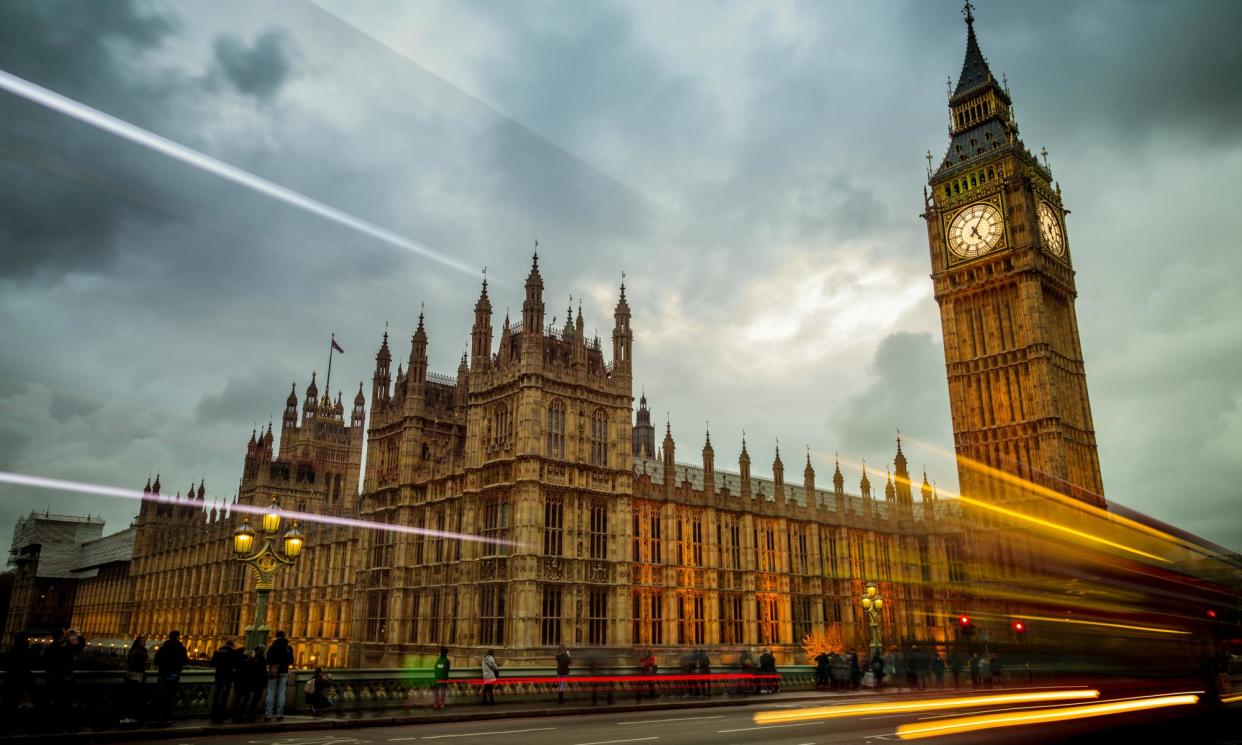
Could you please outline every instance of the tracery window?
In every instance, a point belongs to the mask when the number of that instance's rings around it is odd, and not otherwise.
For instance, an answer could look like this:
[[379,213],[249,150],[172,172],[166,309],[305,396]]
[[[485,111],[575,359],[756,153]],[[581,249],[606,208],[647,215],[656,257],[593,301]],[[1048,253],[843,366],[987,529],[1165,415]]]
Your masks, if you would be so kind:
[[720,595],[720,616],[722,644],[744,644],[743,609],[743,598],[740,594],[731,593]]
[[547,458],[563,460],[565,456],[566,405],[562,400],[556,400],[549,406],[547,414],[546,439]]
[[543,554],[550,556],[561,556],[563,547],[564,504],[562,498],[558,495],[549,495],[545,497]]
[[591,430],[591,465],[604,467],[608,466],[608,425],[606,413],[602,409],[597,411],[592,415]]
[[500,646],[504,644],[505,617],[506,611],[506,588],[504,584],[491,583],[481,585],[480,598],[479,625],[480,623],[479,644]]
[[760,645],[779,644],[779,613],[778,598],[774,595],[762,594],[757,597],[758,613],[758,637]]
[[542,599],[541,642],[542,646],[553,646],[561,643],[562,588],[558,585],[543,586]]
[[705,621],[705,603],[703,594],[696,592],[680,592],[678,596],[678,643],[686,645],[697,645],[704,643]]
[[589,593],[587,625],[588,629],[588,643],[592,645],[602,645],[607,644],[607,590],[603,588],[591,588]]
[[487,540],[483,545],[484,555],[492,556],[497,555],[508,555],[510,547],[507,543],[510,533],[510,508],[507,498],[502,497],[497,499],[487,501],[484,506],[481,535]]
[[657,589],[644,589],[635,589],[632,595],[632,638],[636,644],[655,645],[663,644],[662,592]]
[[607,559],[608,515],[607,505],[602,502],[591,502],[589,509],[588,533],[589,537],[589,558],[597,560],[603,560]]

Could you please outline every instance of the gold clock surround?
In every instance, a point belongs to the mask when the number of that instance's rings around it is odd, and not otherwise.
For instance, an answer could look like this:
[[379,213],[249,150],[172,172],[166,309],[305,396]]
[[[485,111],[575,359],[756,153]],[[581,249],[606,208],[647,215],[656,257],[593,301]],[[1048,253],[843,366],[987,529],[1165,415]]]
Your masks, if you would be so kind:
[[1040,199],[1037,206],[1037,221],[1041,243],[1050,254],[1058,258],[1064,258],[1066,253],[1066,242],[1061,210],[1051,202],[1046,199]]
[[[979,259],[1009,246],[1009,225],[1005,218],[1006,206],[1002,193],[998,193],[969,203],[943,217],[942,228],[946,264],[958,264]],[[960,221],[969,221],[973,218],[975,223],[969,226],[973,232],[983,223],[989,224],[989,232],[984,234],[975,233],[975,240],[967,243],[982,244],[972,247],[958,248],[962,243],[955,234],[955,224]]]

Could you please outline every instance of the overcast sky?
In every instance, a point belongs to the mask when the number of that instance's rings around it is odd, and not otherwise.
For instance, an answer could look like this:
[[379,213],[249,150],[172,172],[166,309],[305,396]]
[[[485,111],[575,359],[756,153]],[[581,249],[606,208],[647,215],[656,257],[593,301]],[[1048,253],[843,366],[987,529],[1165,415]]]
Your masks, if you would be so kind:
[[[608,339],[620,273],[625,270],[635,332],[635,389],[644,388],[660,421],[670,411],[680,461],[696,461],[709,419],[718,463],[735,464],[743,428],[759,472],[767,472],[777,437],[789,465],[810,445],[822,484],[837,450],[847,463],[890,461],[897,427],[908,436],[907,455],[949,491],[956,487],[941,341],[921,212],[927,149],[940,161],[947,143],[946,76],[958,77],[966,39],[959,2],[490,2],[171,3],[9,0],[0,4],[0,68],[343,210],[473,267],[487,266],[498,327],[507,306],[519,312],[533,240],[539,238],[549,320],[582,299],[587,330]],[[479,277],[342,227],[0,91],[0,470],[137,487],[158,471],[168,493],[204,477],[214,499],[233,496],[251,428],[278,417],[291,380],[303,391],[313,368],[323,374],[331,331],[347,351],[334,362],[332,384],[349,398],[370,374],[386,320],[404,360],[421,303],[425,301],[432,369],[451,374],[467,342]],[[994,73],[1007,74],[1023,139],[1033,151],[1045,145],[1069,210],[1069,237],[1078,273],[1078,314],[1107,496],[1234,548],[1242,547],[1238,486],[1242,479],[1242,250],[1242,186],[1240,2],[978,2],[976,28]],[[103,514],[112,530],[127,526],[135,505],[0,486],[0,527],[31,509]]]

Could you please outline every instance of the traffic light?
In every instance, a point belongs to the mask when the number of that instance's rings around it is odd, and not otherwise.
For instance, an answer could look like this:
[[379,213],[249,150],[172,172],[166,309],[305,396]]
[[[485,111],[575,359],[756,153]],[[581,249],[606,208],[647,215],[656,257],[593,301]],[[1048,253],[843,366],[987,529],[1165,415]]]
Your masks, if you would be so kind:
[[1024,637],[1026,631],[1026,627],[1023,621],[1019,620],[1015,620],[1012,624],[1012,629],[1016,638],[1021,639]]
[[958,617],[959,630],[962,635],[967,637],[974,636],[975,628],[971,619],[968,615],[963,614]]

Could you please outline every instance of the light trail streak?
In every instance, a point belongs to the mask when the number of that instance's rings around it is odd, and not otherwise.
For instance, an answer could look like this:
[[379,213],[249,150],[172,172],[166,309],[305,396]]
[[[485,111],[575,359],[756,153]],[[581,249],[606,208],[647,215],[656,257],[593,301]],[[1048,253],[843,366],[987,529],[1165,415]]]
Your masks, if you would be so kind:
[[1242,693],[1238,693],[1219,697],[1222,704],[1227,703],[1232,703],[1242,701]]
[[0,69],[0,88],[34,103],[189,165],[371,237],[473,276],[477,269],[429,247],[291,189],[115,117]]
[[[1192,631],[1159,627],[1145,626],[1108,622],[1023,614],[1021,619],[1051,622],[1131,630],[1145,632],[1178,635],[1191,635]],[[1000,619],[1009,617],[985,613],[967,613],[971,615],[987,618],[987,617]],[[947,617],[954,617],[950,614],[943,614]]]
[[755,713],[753,722],[762,725],[847,717],[865,714],[887,714],[923,712],[936,710],[1021,703],[1094,699],[1099,698],[1099,691],[1092,689],[1064,689],[1029,693],[1000,694],[889,702],[820,707],[786,711],[768,711]]
[[932,723],[902,724],[897,729],[897,735],[902,739],[915,739],[1004,727],[1044,724],[1168,707],[1195,704],[1199,699],[1198,695],[1184,694],[1143,699],[1111,702],[1014,713],[991,714],[959,718]]
[[[517,542],[461,533],[378,522],[360,519],[296,511],[279,508],[282,517],[309,523],[315,523],[419,535],[465,541],[503,545],[518,546]],[[168,500],[161,500],[158,495],[131,489],[59,479],[0,471],[0,483],[36,488],[165,504],[187,504]],[[251,505],[233,503],[225,505],[230,511],[262,516],[270,511],[270,506]],[[188,502],[194,504],[197,500]]]

